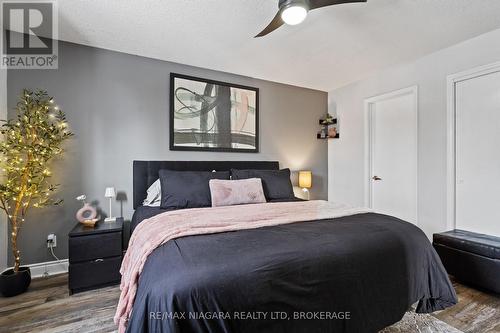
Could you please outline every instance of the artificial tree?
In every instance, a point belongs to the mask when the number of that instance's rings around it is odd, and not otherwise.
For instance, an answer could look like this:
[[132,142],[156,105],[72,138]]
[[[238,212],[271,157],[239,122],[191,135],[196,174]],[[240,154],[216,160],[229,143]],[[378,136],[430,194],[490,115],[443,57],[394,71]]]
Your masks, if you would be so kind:
[[68,130],[65,114],[56,106],[52,97],[48,96],[47,91],[39,90],[35,92],[24,89],[15,108],[17,114],[13,119],[3,120],[0,130],[2,137],[2,142],[0,146],[0,166],[2,173],[0,184],[0,207],[7,215],[11,230],[11,240],[12,250],[15,262],[14,272],[18,272],[20,264],[20,252],[17,245],[17,241],[20,229],[25,219],[29,207],[44,207],[50,205],[59,205],[63,200],[52,199],[51,195],[59,185],[50,183],[51,172],[48,166],[51,160],[62,153],[62,143],[74,134]]

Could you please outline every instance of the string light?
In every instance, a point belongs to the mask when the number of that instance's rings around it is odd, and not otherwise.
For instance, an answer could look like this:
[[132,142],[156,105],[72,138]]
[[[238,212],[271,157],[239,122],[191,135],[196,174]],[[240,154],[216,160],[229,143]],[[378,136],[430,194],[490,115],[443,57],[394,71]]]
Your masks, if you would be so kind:
[[[18,116],[0,125],[0,133],[4,136],[4,140],[0,144],[0,169],[3,173],[0,190],[1,208],[6,212],[12,227],[13,248],[17,248],[16,241],[19,223],[25,222],[25,214],[28,206],[41,207],[61,202],[50,198],[50,194],[56,190],[57,186],[51,185],[48,181],[51,171],[45,165],[53,156],[62,153],[61,144],[73,134],[68,131],[65,116],[56,104],[54,106],[54,100],[43,91],[32,92],[24,89],[16,109]],[[15,269],[19,268],[20,252],[15,249],[14,256],[16,260]],[[59,111],[56,115],[53,110]]]

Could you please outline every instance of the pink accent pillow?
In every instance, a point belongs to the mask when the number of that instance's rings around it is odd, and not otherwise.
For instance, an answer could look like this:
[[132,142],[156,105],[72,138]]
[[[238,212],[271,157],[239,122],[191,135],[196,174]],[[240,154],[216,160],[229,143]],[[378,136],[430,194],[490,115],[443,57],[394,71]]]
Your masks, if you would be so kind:
[[240,204],[246,204],[265,203],[266,201],[262,185],[262,182],[260,178],[248,178],[250,179],[236,180],[226,180],[212,179],[209,181],[209,185],[211,194],[211,199],[212,207],[237,205]]

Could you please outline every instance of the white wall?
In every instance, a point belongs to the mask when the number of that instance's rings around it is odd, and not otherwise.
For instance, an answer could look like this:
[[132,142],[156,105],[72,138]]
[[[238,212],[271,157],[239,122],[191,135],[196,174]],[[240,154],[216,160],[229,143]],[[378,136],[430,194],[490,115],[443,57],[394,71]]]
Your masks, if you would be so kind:
[[329,140],[328,154],[329,182],[329,200],[340,201],[358,205],[365,205],[365,136],[364,99],[372,96],[415,85],[419,86],[418,173],[418,224],[430,238],[434,232],[444,231],[446,227],[446,178],[447,174],[446,155],[446,129],[447,124],[446,109],[447,97],[446,76],[451,74],[482,65],[500,61],[500,29],[499,29],[424,57],[414,62],[388,68],[369,78],[329,92],[329,111],[338,113],[339,118],[340,140]]
[[[7,267],[7,233],[8,233],[6,217],[4,213],[0,211],[0,271]],[[7,119],[7,70],[3,69],[0,69],[0,120]]]

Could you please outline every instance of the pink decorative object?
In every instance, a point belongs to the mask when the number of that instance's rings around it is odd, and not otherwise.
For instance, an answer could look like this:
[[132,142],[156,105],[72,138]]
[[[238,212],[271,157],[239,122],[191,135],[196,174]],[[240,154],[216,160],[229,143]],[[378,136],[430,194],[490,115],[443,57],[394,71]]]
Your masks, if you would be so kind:
[[97,216],[97,212],[95,208],[88,203],[84,203],[83,207],[77,211],[76,215],[76,219],[80,222],[83,223],[88,220],[94,220]]
[[236,180],[223,180],[213,179],[209,181],[211,196],[212,207],[227,206],[242,204],[248,204],[265,203],[266,201],[263,190],[262,183],[260,178],[248,178],[250,179]]
[[77,211],[76,216],[76,218],[79,222],[88,226],[94,226],[94,224],[98,221],[97,212],[95,208],[85,201],[86,199],[86,195],[81,195],[76,198],[76,199],[83,202],[83,207]]

